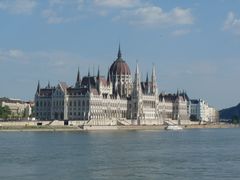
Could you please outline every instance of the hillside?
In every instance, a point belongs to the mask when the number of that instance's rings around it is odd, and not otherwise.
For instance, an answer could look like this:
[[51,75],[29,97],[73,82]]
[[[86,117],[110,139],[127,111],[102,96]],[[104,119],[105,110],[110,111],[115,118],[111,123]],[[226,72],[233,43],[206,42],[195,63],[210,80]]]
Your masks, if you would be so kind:
[[220,118],[221,119],[232,119],[234,116],[240,118],[240,103],[236,106],[232,107],[225,109],[224,109],[220,111],[219,110]]

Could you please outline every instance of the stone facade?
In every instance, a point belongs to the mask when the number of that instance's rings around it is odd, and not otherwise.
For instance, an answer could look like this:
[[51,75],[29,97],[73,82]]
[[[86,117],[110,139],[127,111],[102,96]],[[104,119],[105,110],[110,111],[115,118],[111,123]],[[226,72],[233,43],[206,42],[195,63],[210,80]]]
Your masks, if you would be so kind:
[[219,115],[218,111],[214,108],[210,106],[209,106],[207,102],[201,99],[195,99],[190,101],[190,114],[191,118],[192,118],[199,121],[210,122],[218,122],[219,120]]
[[0,105],[1,107],[8,106],[11,111],[11,115],[14,117],[15,116],[23,117],[22,116],[28,117],[31,116],[32,112],[32,108],[33,104],[32,102],[27,102],[17,99],[13,99],[7,98],[3,97],[5,98],[0,98]]
[[142,82],[138,65],[137,64],[133,82],[130,70],[126,62],[122,58],[120,47],[119,48],[118,55],[108,72],[107,78],[100,75],[100,71],[99,68],[97,76],[91,76],[90,72],[81,79],[79,69],[77,75],[77,79],[75,85],[70,87],[64,82],[60,82],[56,87],[51,87],[49,83],[45,88],[41,88],[39,82],[35,96],[36,112],[36,118],[40,120],[77,120],[91,122],[95,124],[107,125],[111,124],[138,125],[163,124],[165,120],[176,120],[180,119],[185,120],[189,119],[188,107],[189,101],[187,94],[184,92],[178,92],[175,94],[159,94],[157,82],[156,70],[154,65],[152,70],[150,80],[147,74],[146,81]]

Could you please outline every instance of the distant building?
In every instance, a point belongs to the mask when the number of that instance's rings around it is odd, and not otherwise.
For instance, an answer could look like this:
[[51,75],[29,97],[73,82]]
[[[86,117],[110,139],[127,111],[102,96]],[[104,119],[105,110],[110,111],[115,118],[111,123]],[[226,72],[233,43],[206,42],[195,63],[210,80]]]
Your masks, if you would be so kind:
[[106,78],[100,74],[100,69],[98,69],[97,77],[89,73],[81,79],[79,69],[77,75],[75,86],[69,86],[65,83],[61,82],[56,86],[52,87],[49,83],[45,88],[41,88],[39,82],[35,96],[35,115],[38,120],[82,120],[95,122],[95,124],[105,124],[110,121],[118,123],[129,124],[163,124],[165,119],[174,120],[180,119],[189,120],[189,98],[185,92],[178,92],[175,94],[159,94],[155,65],[152,69],[151,76],[147,76],[145,81],[142,82],[141,73],[137,64],[133,82],[132,79],[131,72],[127,63],[122,58],[121,50],[119,46],[117,58],[110,67]]
[[23,116],[27,117],[31,116],[32,112],[32,108],[33,104],[32,102],[26,102],[18,99],[14,99],[3,97],[4,98],[0,98],[0,106],[5,107],[3,106],[8,106],[10,108],[11,112],[11,116],[14,117],[18,116],[19,117],[23,117]]
[[218,111],[214,108],[209,106],[207,102],[201,99],[192,99],[194,100],[190,100],[190,114],[191,118],[196,120],[208,122],[217,122],[219,118]]

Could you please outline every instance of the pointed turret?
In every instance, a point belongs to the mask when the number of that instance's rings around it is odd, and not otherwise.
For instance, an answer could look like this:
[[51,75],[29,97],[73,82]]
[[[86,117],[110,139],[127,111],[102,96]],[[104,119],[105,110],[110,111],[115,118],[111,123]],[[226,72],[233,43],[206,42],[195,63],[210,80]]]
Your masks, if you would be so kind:
[[80,72],[78,67],[77,80],[77,82],[80,82]]
[[100,67],[98,65],[98,70],[97,77],[98,81],[100,78]]
[[145,85],[146,90],[145,88],[145,93],[148,94],[149,92],[149,77],[147,72]]
[[153,65],[152,74],[151,81],[152,79],[151,89],[151,93],[155,95],[159,94],[158,93],[157,83],[156,70],[155,65]]
[[50,83],[50,81],[48,81],[48,83],[47,88],[50,89],[51,88]]
[[37,94],[39,95],[40,93],[40,81],[38,81],[38,83],[36,93]]
[[118,56],[119,61],[122,57],[121,49],[120,44],[119,42]]
[[100,73],[100,68],[98,65],[98,71],[97,76],[96,80],[97,78],[97,88],[100,95],[101,93],[101,86]]
[[110,70],[108,67],[108,71],[107,80],[108,85],[110,85],[111,81]]
[[88,70],[88,77],[90,77],[90,67]]
[[134,87],[134,94],[136,95],[140,95],[142,93],[141,86],[141,80],[139,68],[138,64],[137,62],[135,74]]
[[75,87],[78,88],[81,86],[81,81],[79,68],[78,67],[78,71],[76,80]]
[[146,79],[146,83],[149,83],[149,77],[147,72]]

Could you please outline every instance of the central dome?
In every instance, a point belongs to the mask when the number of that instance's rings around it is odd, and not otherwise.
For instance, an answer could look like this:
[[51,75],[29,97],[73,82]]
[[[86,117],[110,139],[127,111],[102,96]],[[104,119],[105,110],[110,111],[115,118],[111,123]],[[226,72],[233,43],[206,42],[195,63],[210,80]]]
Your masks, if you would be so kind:
[[122,58],[120,47],[119,46],[118,57],[113,63],[110,68],[110,74],[113,75],[131,75],[130,69],[128,65]]

